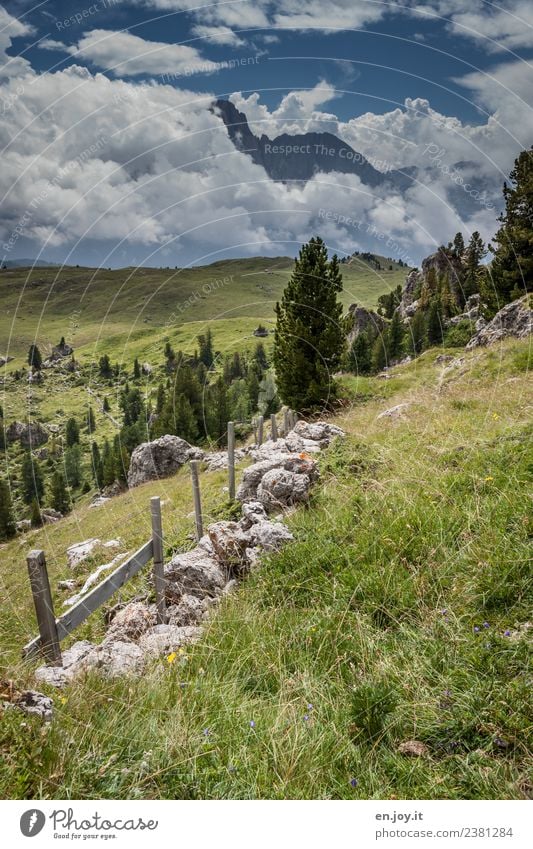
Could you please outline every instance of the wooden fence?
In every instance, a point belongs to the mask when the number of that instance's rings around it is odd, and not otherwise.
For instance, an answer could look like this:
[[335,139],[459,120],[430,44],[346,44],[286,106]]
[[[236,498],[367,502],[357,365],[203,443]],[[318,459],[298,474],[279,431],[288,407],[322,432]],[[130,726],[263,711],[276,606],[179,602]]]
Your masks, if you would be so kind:
[[[48,664],[62,666],[62,659],[60,643],[111,597],[118,590],[152,560],[152,575],[157,607],[157,624],[163,624],[167,621],[165,595],[164,554],[160,498],[156,496],[150,499],[152,537],[98,585],[57,619],[55,615],[45,555],[43,550],[31,550],[27,557],[27,565],[39,632],[39,636],[27,643],[23,650],[23,656],[28,659],[42,653]],[[190,464],[197,541],[203,534],[203,521],[199,477],[199,461],[192,460]],[[228,444],[228,489],[230,502],[235,500],[235,422],[228,422],[227,440]],[[284,410],[283,433],[287,433],[297,421],[296,414],[290,410]],[[257,445],[262,445],[264,432],[264,418],[260,417],[254,424]],[[271,438],[275,440],[278,436],[276,417],[271,415]]]

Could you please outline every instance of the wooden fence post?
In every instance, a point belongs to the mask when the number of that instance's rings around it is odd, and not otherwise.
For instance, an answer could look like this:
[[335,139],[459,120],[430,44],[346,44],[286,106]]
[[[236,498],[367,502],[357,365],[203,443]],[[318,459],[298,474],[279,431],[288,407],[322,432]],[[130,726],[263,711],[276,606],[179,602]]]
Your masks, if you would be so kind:
[[196,535],[198,542],[203,535],[203,523],[201,501],[199,478],[199,460],[191,460],[190,463],[191,475],[196,526]]
[[260,416],[258,421],[257,440],[257,444],[259,448],[262,444],[263,440],[264,418],[263,416]]
[[157,611],[157,624],[166,624],[167,619],[166,614],[165,589],[164,566],[163,541],[160,498],[157,496],[151,497],[151,517],[152,533],[153,555],[153,577],[155,590]]
[[289,409],[285,407],[283,412],[284,430],[284,434],[282,435],[286,436],[288,433],[290,429],[290,413]]
[[228,422],[227,430],[228,452],[228,477],[229,499],[233,502],[235,498],[235,431],[234,422]]
[[40,647],[49,665],[62,666],[62,658],[54,610],[44,552],[40,550],[31,550],[27,558],[28,571],[40,635]]
[[274,442],[278,439],[278,434],[277,423],[275,414],[271,414],[271,437]]

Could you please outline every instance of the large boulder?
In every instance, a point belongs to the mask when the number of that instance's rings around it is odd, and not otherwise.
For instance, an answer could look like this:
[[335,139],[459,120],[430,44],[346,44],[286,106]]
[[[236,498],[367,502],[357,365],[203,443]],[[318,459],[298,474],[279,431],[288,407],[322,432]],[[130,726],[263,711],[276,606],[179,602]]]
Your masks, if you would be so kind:
[[373,333],[379,335],[388,324],[387,320],[374,311],[365,308],[356,304],[351,304],[348,309],[348,317],[347,322],[349,326],[347,337],[348,344],[351,345],[357,336],[365,332],[370,327]]
[[47,442],[49,437],[47,432],[43,426],[38,422],[30,422],[26,424],[15,420],[6,430],[6,438],[8,442],[20,441],[22,446],[28,448],[35,448]]
[[217,559],[206,551],[201,545],[191,551],[175,555],[165,567],[164,572],[167,583],[166,588],[166,598],[169,603],[179,604],[183,595],[192,595],[202,599],[206,597],[214,597],[220,594],[227,581],[227,576]]
[[128,475],[128,486],[134,487],[148,481],[170,476],[176,472],[191,459],[202,459],[204,452],[200,449],[192,446],[187,442],[179,437],[170,435],[164,435],[157,440],[140,444],[132,453]]
[[285,469],[273,469],[266,473],[262,478],[257,490],[257,498],[269,511],[276,510],[299,503],[304,503],[308,501],[311,482],[308,475],[296,473]]
[[523,297],[507,304],[496,314],[492,320],[478,331],[470,340],[466,346],[467,349],[489,345],[508,337],[525,338],[533,332],[533,294],[528,294]]
[[112,636],[115,640],[136,640],[155,625],[156,619],[154,611],[141,602],[131,602],[115,614],[107,633],[108,637]]

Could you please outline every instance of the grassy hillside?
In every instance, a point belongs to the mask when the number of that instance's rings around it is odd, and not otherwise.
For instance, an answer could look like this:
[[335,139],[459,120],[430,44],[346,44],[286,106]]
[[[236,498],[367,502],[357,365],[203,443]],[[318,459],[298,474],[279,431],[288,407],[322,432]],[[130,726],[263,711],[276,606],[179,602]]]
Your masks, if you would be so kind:
[[[296,542],[270,558],[216,611],[201,641],[172,663],[162,659],[141,679],[108,682],[94,674],[55,696],[55,717],[49,727],[13,711],[2,716],[0,790],[4,798],[520,798],[531,796],[531,715],[528,704],[531,685],[527,667],[531,617],[530,568],[531,515],[527,501],[532,475],[528,342],[510,341],[498,348],[472,351],[445,373],[431,349],[409,365],[393,369],[391,380],[344,378],[353,402],[335,421],[347,430],[347,440],[320,456],[322,477],[309,509],[297,511],[288,520]],[[163,518],[168,546],[187,544],[193,502],[184,469],[175,478],[136,489],[95,510],[81,505],[65,520],[1,547],[4,673],[20,685],[31,682],[31,668],[18,661],[19,646],[35,631],[23,559],[29,547],[43,547],[48,554],[54,587],[66,574],[65,545],[95,535],[105,540],[119,535],[128,551],[148,535],[148,498],[156,492],[165,499]],[[223,474],[205,472],[201,480],[208,512],[224,514]],[[416,739],[426,747],[421,758],[399,753],[400,743]],[[103,629],[101,610],[75,636],[94,636]],[[409,403],[400,419],[376,417],[397,403]]]

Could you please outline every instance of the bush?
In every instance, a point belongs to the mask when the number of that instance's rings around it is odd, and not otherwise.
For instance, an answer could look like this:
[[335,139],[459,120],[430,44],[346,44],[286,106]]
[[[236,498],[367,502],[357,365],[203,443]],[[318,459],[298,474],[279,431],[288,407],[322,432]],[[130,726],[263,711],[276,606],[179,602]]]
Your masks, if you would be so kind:
[[468,342],[475,332],[475,324],[468,320],[463,320],[455,325],[448,328],[445,333],[443,343],[445,347],[465,347]]

